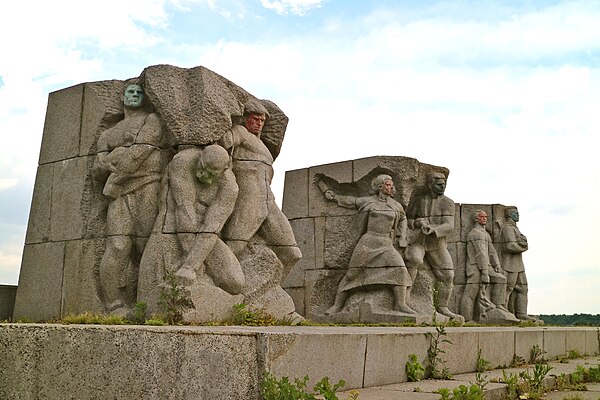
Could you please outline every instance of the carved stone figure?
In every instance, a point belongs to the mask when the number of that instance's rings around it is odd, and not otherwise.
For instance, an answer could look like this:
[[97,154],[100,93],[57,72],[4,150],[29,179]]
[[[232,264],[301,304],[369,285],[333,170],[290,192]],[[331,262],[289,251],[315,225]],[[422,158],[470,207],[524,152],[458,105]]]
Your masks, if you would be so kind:
[[452,291],[454,274],[452,259],[448,251],[446,237],[454,228],[455,203],[444,195],[446,184],[446,178],[444,174],[435,172],[428,175],[428,192],[409,205],[407,210],[409,233],[409,245],[405,254],[407,265],[411,278],[411,282],[414,282],[418,269],[427,261],[438,284],[436,311],[450,318],[454,318],[458,316],[449,310],[448,305]]
[[521,233],[516,224],[519,220],[519,213],[517,207],[513,206],[507,206],[505,210],[506,221],[502,227],[501,233],[502,253],[501,251],[502,267],[507,279],[506,299],[505,307],[520,320],[537,320],[527,314],[528,290],[528,285],[521,253],[528,250],[527,238]]
[[[156,312],[160,287],[165,285],[165,274],[172,273],[188,289],[199,282],[205,291],[215,292],[209,286],[216,286],[232,296],[241,293],[245,280],[241,267],[236,257],[219,236],[221,229],[232,212],[238,193],[238,187],[233,174],[229,167],[230,157],[222,147],[217,145],[210,145],[203,149],[196,146],[182,146],[169,164],[162,186],[161,196],[163,200],[156,223],[141,262],[138,300],[146,302],[151,312]],[[201,295],[190,296],[191,303],[200,306],[199,302],[207,300]],[[213,312],[213,316],[221,313]],[[224,299],[229,297],[221,294]]]
[[[496,308],[504,311],[508,311],[504,308],[506,288],[506,278],[502,273],[499,259],[490,235],[485,229],[488,218],[487,213],[482,210],[476,210],[473,217],[476,224],[467,236],[467,263],[466,268],[467,280],[461,303],[461,313],[467,321],[473,321],[475,300],[479,298],[480,313],[484,314],[488,310]],[[487,298],[487,284],[491,284],[491,301]]]
[[380,175],[372,180],[371,187],[373,195],[366,197],[358,197],[337,195],[320,181],[319,186],[328,200],[337,202],[339,206],[358,209],[358,213],[354,222],[353,233],[360,238],[352,253],[347,272],[340,282],[337,291],[334,303],[325,314],[341,312],[350,293],[358,289],[386,286],[391,288],[395,298],[396,310],[408,314],[416,313],[406,304],[407,287],[410,283],[410,278],[403,259],[398,249],[407,247],[407,221],[403,206],[392,198],[395,193],[394,183],[389,175]]
[[157,114],[148,112],[144,105],[144,93],[142,87],[135,82],[126,86],[123,99],[124,109],[124,119],[100,135],[97,146],[98,152],[93,171],[96,179],[104,183],[103,193],[109,200],[106,219],[107,232],[106,247],[100,266],[100,285],[106,312],[125,315],[135,300],[139,263],[158,211],[158,196],[161,178],[170,156],[165,145],[160,119]]
[[292,266],[301,258],[301,253],[296,243],[289,221],[276,204],[270,186],[273,175],[273,156],[260,138],[263,127],[268,116],[268,111],[259,103],[255,101],[246,104],[242,125],[235,125],[221,141],[222,146],[231,151],[232,159],[232,169],[239,186],[239,194],[231,217],[224,228],[222,236],[239,259],[251,240],[256,240],[265,243],[276,255],[283,265],[283,276],[287,275]]

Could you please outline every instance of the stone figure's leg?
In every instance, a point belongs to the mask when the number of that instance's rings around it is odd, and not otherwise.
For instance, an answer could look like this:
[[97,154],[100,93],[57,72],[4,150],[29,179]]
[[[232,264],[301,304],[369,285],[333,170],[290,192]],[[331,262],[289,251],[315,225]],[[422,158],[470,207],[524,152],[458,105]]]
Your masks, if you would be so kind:
[[100,266],[100,279],[106,310],[111,313],[115,312],[119,313],[122,308],[126,306],[124,299],[126,294],[127,284],[127,271],[129,266],[133,242],[131,238],[127,236],[122,235],[118,236],[109,236],[107,239],[106,248]]
[[410,308],[406,303],[407,297],[407,286],[394,285],[392,289],[395,297],[396,303],[396,310],[404,313],[411,314],[415,314],[415,311]]
[[467,265],[467,279],[460,305],[460,314],[464,317],[467,322],[474,322],[474,305],[478,294],[480,290],[480,284],[481,274],[477,267]]
[[420,244],[411,244],[406,249],[404,258],[409,275],[411,279],[411,284],[408,289],[409,293],[415,280],[418,273],[418,269],[422,266],[424,261],[425,251],[424,247]]
[[490,278],[491,290],[491,300],[494,305],[501,310],[508,311],[504,306],[505,302],[506,290],[506,286],[507,278],[501,273],[497,272],[491,269],[489,273]]
[[212,277],[214,284],[232,295],[240,294],[245,283],[245,279],[243,271],[239,262],[233,253],[229,248],[222,240],[217,238],[216,242],[211,253],[208,256],[206,260],[206,272]]
[[536,319],[528,315],[527,311],[528,301],[528,286],[526,276],[524,271],[519,273],[518,272],[518,276],[514,291],[516,292],[515,299],[515,315],[518,319],[523,320],[536,320]]
[[452,312],[448,309],[448,305],[453,287],[454,271],[451,257],[446,248],[438,250],[426,252],[425,258],[432,268],[432,272],[438,282],[438,289],[436,309],[439,313],[450,318],[456,318],[456,314]]
[[342,279],[339,284],[334,303],[330,308],[325,311],[325,315],[328,315],[340,312],[344,306],[347,298],[350,292],[344,289],[348,283],[352,282],[359,276],[361,272],[358,268],[350,268]]
[[266,244],[273,250],[283,265],[282,277],[286,276],[294,265],[302,256],[301,252],[296,243],[293,231],[287,218],[274,202],[270,202],[270,211],[268,215],[259,230],[259,235],[264,239]]
[[515,313],[514,306],[513,301],[514,303],[514,295],[511,302],[511,294],[512,296],[514,291],[517,280],[518,274],[517,272],[505,272],[507,280],[506,292],[505,299],[505,306],[510,312]]

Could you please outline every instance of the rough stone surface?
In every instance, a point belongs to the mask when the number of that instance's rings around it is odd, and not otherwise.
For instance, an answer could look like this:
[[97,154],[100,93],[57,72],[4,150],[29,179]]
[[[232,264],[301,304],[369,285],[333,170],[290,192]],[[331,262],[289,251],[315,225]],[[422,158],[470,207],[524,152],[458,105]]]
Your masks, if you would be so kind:
[[51,93],[49,97],[40,153],[39,164],[44,164],[76,157],[79,155],[81,122],[84,85],[78,85]]
[[[479,332],[463,328],[457,328],[448,332],[442,339],[447,339],[451,343],[441,343],[440,348],[447,352],[441,355],[445,362],[445,365],[451,374],[456,374],[470,372],[475,370],[479,345]],[[452,351],[448,350],[452,347]]]
[[252,336],[211,334],[196,334],[192,331],[179,331],[175,329],[145,328],[36,326],[1,327],[0,350],[4,356],[0,359],[0,397],[8,399],[26,398],[97,399],[163,398],[180,399],[258,399],[258,359],[256,353],[256,338]]
[[590,355],[595,354],[600,354],[600,335],[598,331],[592,331],[594,330],[588,331],[590,330],[586,331],[586,348],[585,352]]
[[18,287],[15,301],[14,320],[27,319],[35,321],[45,321],[61,315],[62,304],[63,266],[65,251],[65,242],[55,242],[53,243],[46,243],[26,245],[24,249]]
[[82,191],[83,193],[86,162],[86,157],[79,157],[55,163],[54,168],[52,184],[52,191],[50,229],[50,240],[55,241],[80,239],[84,237],[84,217],[80,208]]
[[481,350],[481,357],[489,361],[491,368],[506,367],[511,364],[513,357],[515,345],[515,335],[513,330],[500,328],[490,328],[479,332],[479,347]]
[[568,331],[566,337],[566,349],[567,353],[573,350],[582,355],[586,353],[586,333],[588,332],[582,331]]
[[14,307],[16,294],[17,286],[11,285],[0,285],[0,320],[6,321],[7,320],[11,320],[13,316]]
[[309,215],[308,208],[308,193],[310,184],[309,179],[309,169],[300,169],[298,170],[286,171],[285,176],[284,190],[282,203],[283,207],[286,211],[286,216],[290,219],[301,218]]
[[40,165],[37,172],[32,201],[29,215],[29,219],[25,243],[29,244],[47,242],[50,237],[50,229],[52,198],[52,188],[54,168],[52,163],[47,165]]
[[315,269],[315,238],[314,233],[315,229],[314,225],[315,223],[314,219],[305,218],[301,219],[291,220],[290,223],[294,232],[294,235],[297,239],[298,245],[302,253],[302,258],[294,265],[289,273],[282,281],[282,286],[286,288],[304,287],[304,275],[305,271]]
[[105,244],[105,239],[86,239],[65,242],[65,250],[63,288],[64,297],[62,315],[75,314],[80,314],[86,312],[101,314],[104,310],[99,293],[99,272],[97,269]]
[[[352,166],[352,161],[346,161],[339,163],[322,165],[309,168],[309,187],[308,191],[309,195],[309,211],[308,216],[312,217],[340,215],[353,215],[353,211],[339,207],[336,204],[326,200],[321,191],[314,182],[315,178],[319,174],[323,174],[335,181],[340,182],[352,182],[353,173]],[[335,190],[337,189],[340,194],[349,194],[334,187],[331,188]]]
[[566,342],[567,335],[568,331],[565,329],[558,330],[544,330],[544,340],[543,349],[545,358],[552,359],[563,356],[567,353]]
[[540,347],[540,349],[544,349],[544,331],[539,329],[527,328],[515,330],[515,347],[514,354],[519,357],[526,361],[530,360],[531,353],[531,349],[536,345]]

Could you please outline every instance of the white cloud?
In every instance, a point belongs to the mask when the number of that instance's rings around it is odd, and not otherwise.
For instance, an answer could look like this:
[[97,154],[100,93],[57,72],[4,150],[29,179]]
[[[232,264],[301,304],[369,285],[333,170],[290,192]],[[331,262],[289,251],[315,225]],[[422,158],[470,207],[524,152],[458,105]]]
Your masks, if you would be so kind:
[[268,9],[273,9],[279,14],[284,15],[289,13],[299,15],[305,15],[310,9],[317,8],[321,7],[322,0],[260,0],[262,6]]

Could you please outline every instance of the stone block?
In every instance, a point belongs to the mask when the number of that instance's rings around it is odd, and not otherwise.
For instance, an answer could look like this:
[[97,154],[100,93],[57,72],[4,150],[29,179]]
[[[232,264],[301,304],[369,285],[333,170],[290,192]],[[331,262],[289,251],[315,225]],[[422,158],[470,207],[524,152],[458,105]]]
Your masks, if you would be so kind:
[[551,360],[565,355],[567,351],[566,344],[567,330],[559,329],[555,329],[551,330],[543,330],[544,338],[544,343],[543,348],[544,352],[544,357]]
[[322,174],[334,180],[339,183],[351,183],[353,175],[352,168],[352,161],[346,161],[342,162],[317,166],[309,168],[308,185],[309,216],[314,217],[318,216],[341,215],[347,215],[355,213],[355,210],[351,210],[346,208],[340,207],[334,202],[326,200],[322,192],[314,181],[316,174]]
[[[292,380],[296,378],[302,379],[307,374],[310,379],[307,387],[312,388],[323,376],[328,376],[330,382],[337,382],[341,379],[345,380],[347,389],[362,387],[363,383],[364,367],[367,336],[358,334],[349,335],[344,333],[343,328],[337,335],[326,328],[315,328],[312,333],[322,330],[326,335],[279,334],[273,335],[268,335],[262,339],[265,343],[265,368],[277,377],[287,376]],[[336,360],[334,369],[331,361]]]
[[288,171],[286,170],[282,206],[282,210],[288,219],[303,218],[307,217],[309,214],[309,209],[308,192],[311,182],[309,182],[309,168],[296,170]]
[[524,328],[515,330],[515,349],[514,354],[519,357],[523,358],[527,362],[530,360],[532,348],[536,345],[543,349],[544,343],[544,333],[542,330],[533,328]]
[[325,264],[325,237],[326,217],[315,217],[314,219],[315,229],[314,233],[315,241],[315,269],[319,269],[324,268]]
[[304,286],[304,271],[314,269],[316,268],[315,263],[315,242],[314,244],[315,234],[314,219],[310,218],[290,220],[290,222],[298,245],[302,253],[302,258],[294,265],[289,273],[282,281],[282,287],[286,288],[291,287],[300,287]]
[[464,292],[465,288],[465,284],[454,284],[452,293],[449,304],[449,309],[455,313],[460,313],[460,308],[462,296]]
[[305,272],[305,318],[310,319],[315,316],[322,315],[326,309],[330,307],[334,302],[336,292],[339,283],[346,271],[344,270],[330,270],[324,269],[322,270],[310,270]]
[[51,215],[53,174],[54,168],[53,164],[43,165],[38,167],[34,188],[31,206],[29,216],[28,225],[25,243],[28,244],[47,242],[50,236],[50,221]]
[[493,241],[499,243],[501,240],[501,231],[502,227],[505,222],[505,216],[504,214],[505,206],[500,204],[492,204],[492,218],[489,219],[487,223],[491,225],[492,231],[491,235],[493,239]]
[[0,321],[7,320],[11,320],[13,315],[17,286],[13,285],[0,285]]
[[83,106],[81,128],[81,137],[79,153],[80,156],[96,154],[96,143],[101,133],[114,125],[123,118],[123,112],[122,95],[124,91],[124,82],[117,80],[85,83],[83,98]]
[[461,231],[460,240],[466,243],[468,234],[474,226],[476,222],[474,220],[474,212],[480,209],[485,211],[488,215],[488,222],[486,225],[486,229],[492,236],[492,220],[490,217],[492,214],[492,205],[472,204],[461,204]]
[[58,326],[22,325],[13,329],[3,330],[0,350],[4,356],[0,358],[0,398],[27,399],[39,398],[54,399],[193,399],[205,400],[222,399],[226,400],[259,399],[259,383],[260,375],[256,337],[251,335],[198,333],[194,330],[168,327],[126,327]]
[[404,367],[408,361],[410,354],[415,354],[419,362],[423,365],[427,365],[427,350],[429,346],[429,338],[423,333],[398,333],[394,334],[370,335],[368,339],[365,366],[364,387],[368,387],[385,385],[407,381],[406,371]]
[[87,157],[79,157],[73,159],[62,161],[54,164],[54,169],[52,185],[52,198],[50,228],[50,240],[55,241],[81,239],[84,233],[84,216],[81,208],[82,194],[84,189],[86,172],[86,165]]
[[[451,343],[444,343],[440,344],[440,348],[447,352],[440,355],[442,359],[446,362],[445,365],[451,374],[456,374],[469,372],[474,370],[476,365],[479,339],[477,331],[471,331],[466,328],[458,328],[448,332],[446,336],[441,336],[440,339],[447,339]],[[434,337],[437,335],[433,332]]]
[[566,351],[567,353],[572,350],[576,351],[580,354],[586,354],[586,332],[579,330],[570,330],[566,332]]
[[104,311],[99,295],[99,275],[98,268],[105,246],[105,240],[101,239],[92,239],[88,240],[79,240],[66,242],[65,249],[65,253],[63,287],[63,304],[62,315],[75,314],[80,314],[87,311],[95,313],[103,313]]
[[462,222],[461,217],[461,205],[455,202],[454,230],[446,236],[449,243],[455,242],[459,242],[461,239]]
[[48,103],[43,133],[39,160],[39,164],[44,164],[76,157],[79,155],[81,120],[84,84],[81,84],[53,92],[49,94]]
[[512,362],[515,346],[515,338],[514,329],[510,328],[506,329],[502,328],[484,328],[484,330],[479,333],[479,347],[481,350],[481,357],[489,361],[490,363],[490,367],[496,369],[499,367],[508,367]]
[[324,264],[326,268],[337,269],[348,269],[351,256],[359,239],[360,238],[352,234],[352,227],[356,216],[331,216],[326,219],[325,227]]
[[600,355],[600,333],[597,328],[595,329],[586,330],[586,354],[591,355],[595,354]]
[[354,160],[353,163],[353,181],[359,181],[369,175],[368,181],[380,174],[389,174],[394,181],[397,192],[395,196],[396,201],[400,202],[405,207],[408,205],[414,186],[419,174],[420,165],[419,161],[413,158],[393,156],[376,156]]
[[[455,244],[456,248],[456,253],[455,258],[453,255],[453,261],[455,261],[454,268],[455,273],[454,278],[454,284],[466,284],[466,260],[467,256],[466,243],[459,242]],[[451,246],[449,245],[449,251]],[[452,255],[452,252],[449,253]]]
[[65,242],[46,243],[25,245],[19,279],[18,287],[15,301],[14,320],[27,319],[38,321],[44,321],[61,316],[62,301],[63,265],[65,250]]
[[285,288],[286,291],[292,299],[294,303],[295,309],[296,312],[303,316],[305,315],[305,291],[303,287],[297,287],[295,288]]

